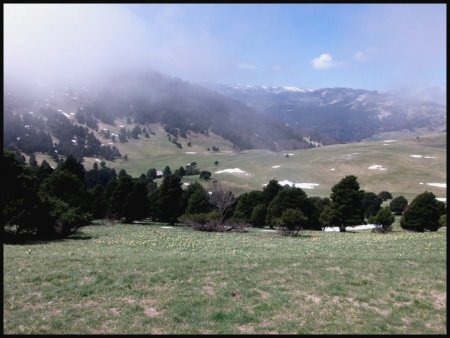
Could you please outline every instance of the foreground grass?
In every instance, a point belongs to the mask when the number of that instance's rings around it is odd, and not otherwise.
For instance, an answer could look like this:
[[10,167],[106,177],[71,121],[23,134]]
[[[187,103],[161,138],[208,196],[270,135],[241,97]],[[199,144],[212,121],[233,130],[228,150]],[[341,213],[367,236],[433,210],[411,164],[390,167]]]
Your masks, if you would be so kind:
[[446,232],[424,233],[393,232],[389,234],[305,232],[301,237],[285,237],[255,229],[243,234],[196,232],[184,227],[168,229],[153,225],[102,225],[86,227],[76,238],[53,242],[22,245],[4,245],[4,333],[102,333],[131,334],[274,333],[446,333]]

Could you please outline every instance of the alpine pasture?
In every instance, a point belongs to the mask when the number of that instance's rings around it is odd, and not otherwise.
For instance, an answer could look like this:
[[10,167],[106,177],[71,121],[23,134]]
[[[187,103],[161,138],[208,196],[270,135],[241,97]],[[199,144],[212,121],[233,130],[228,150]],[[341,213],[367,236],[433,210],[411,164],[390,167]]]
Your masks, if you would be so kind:
[[[433,192],[437,198],[446,197],[446,133],[442,133],[407,139],[383,139],[347,144],[334,145],[303,150],[293,150],[278,152],[266,150],[254,150],[236,151],[229,142],[212,133],[208,136],[193,134],[186,139],[178,139],[184,148],[179,149],[173,143],[169,142],[163,128],[159,124],[150,125],[155,135],[126,143],[115,143],[121,153],[128,156],[128,160],[105,161],[107,166],[119,170],[124,169],[135,178],[153,167],[162,171],[167,164],[173,170],[195,161],[199,169],[210,171],[213,179],[217,179],[229,187],[236,195],[253,190],[260,190],[272,179],[300,184],[309,196],[328,197],[334,184],[347,175],[356,175],[363,190],[377,193],[384,190],[390,192],[395,196],[403,195],[409,200],[426,190]],[[96,161],[92,158],[85,158],[84,165],[88,171]],[[185,176],[182,181],[187,182],[198,181],[207,185],[195,176]],[[248,174],[230,172],[216,173],[216,171],[238,169]],[[220,149],[216,152],[206,149],[214,146]],[[46,156],[40,155],[38,161],[44,159],[52,163]],[[429,185],[426,183],[439,183],[440,186]],[[190,139],[192,146],[186,146]],[[417,154],[423,157],[410,157]],[[123,122],[126,127],[132,126]],[[213,164],[218,160],[218,165]]]
[[36,333],[125,334],[285,333],[336,334],[419,333],[442,334],[446,332],[446,231],[415,233],[400,230],[398,226],[389,234],[378,234],[368,231],[341,233],[308,231],[297,237],[282,236],[276,233],[252,229],[246,233],[214,233],[198,232],[186,227],[162,228],[163,224],[135,225],[89,225],[73,238],[51,242],[38,242],[19,245],[4,245],[4,332],[20,334]]
[[[392,232],[381,234],[368,230],[342,233],[336,232],[302,231],[299,236],[286,236],[268,229],[247,228],[247,232],[200,232],[181,224],[170,227],[161,223],[126,224],[97,221],[65,239],[4,245],[4,333],[11,334],[274,334],[280,333],[307,334],[445,334],[447,330],[446,227],[436,232],[413,233],[400,228],[398,215]],[[121,145],[128,150],[129,161],[107,163],[117,169],[124,168],[135,177],[153,167],[159,169],[168,164],[173,170],[195,160],[202,170],[210,170],[215,178],[227,183],[236,193],[260,188],[272,178],[300,184],[309,183],[312,189],[304,189],[308,196],[329,196],[331,187],[343,176],[352,174],[357,176],[363,190],[377,192],[389,190],[394,197],[402,194],[409,199],[426,190],[431,191],[439,198],[446,197],[446,187],[426,183],[446,183],[446,149],[445,136],[387,142],[368,142],[294,151],[287,158],[284,153],[256,150],[237,153],[220,144],[220,152],[212,153],[194,146],[192,150],[172,148],[173,154],[165,155],[131,144]],[[184,177],[184,183],[195,181],[195,177]],[[214,172],[233,168],[224,174]],[[161,147],[168,147],[161,136]],[[243,176],[237,168],[250,174]]]

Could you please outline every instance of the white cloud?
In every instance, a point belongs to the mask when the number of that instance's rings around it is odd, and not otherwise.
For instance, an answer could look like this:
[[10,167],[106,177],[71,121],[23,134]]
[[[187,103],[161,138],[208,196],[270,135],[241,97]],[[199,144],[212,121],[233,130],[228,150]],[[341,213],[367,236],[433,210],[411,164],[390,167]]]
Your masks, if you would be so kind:
[[240,69],[253,70],[258,68],[255,65],[243,62],[239,62],[238,64],[237,62],[237,67]]
[[354,53],[354,56],[353,56],[356,61],[361,62],[369,61],[370,59],[370,55],[369,57],[368,53],[362,51],[358,51]]
[[336,64],[333,60],[330,54],[326,53],[322,54],[317,58],[313,58],[315,59],[311,60],[312,66],[313,68],[318,69],[328,69],[336,66]]

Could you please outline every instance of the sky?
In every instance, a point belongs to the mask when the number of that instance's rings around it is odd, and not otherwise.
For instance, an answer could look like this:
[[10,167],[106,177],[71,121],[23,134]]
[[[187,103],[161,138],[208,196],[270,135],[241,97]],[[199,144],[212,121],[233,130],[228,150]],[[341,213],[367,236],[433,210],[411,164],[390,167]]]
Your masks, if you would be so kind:
[[400,88],[446,87],[446,4],[4,4],[4,71],[6,76],[31,79],[44,82],[59,78],[91,79],[115,70],[150,68],[188,81],[273,86],[292,86],[308,88],[347,87],[375,90],[394,90]]

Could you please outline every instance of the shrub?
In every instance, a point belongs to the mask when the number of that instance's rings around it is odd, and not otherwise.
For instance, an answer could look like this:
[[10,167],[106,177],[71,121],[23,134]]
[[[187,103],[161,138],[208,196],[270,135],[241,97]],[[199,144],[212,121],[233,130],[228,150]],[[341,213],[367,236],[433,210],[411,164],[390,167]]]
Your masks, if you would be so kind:
[[211,172],[207,171],[201,171],[200,174],[199,178],[202,179],[204,179],[206,181],[210,179],[211,177]]
[[399,215],[402,214],[408,204],[408,202],[406,198],[402,196],[398,196],[392,200],[389,206],[391,211],[395,214]]
[[438,201],[436,199],[434,194],[426,191],[424,193],[417,195],[405,211],[401,219],[400,224],[403,229],[421,232],[425,230],[436,231],[439,227],[439,223],[440,213]]
[[395,220],[395,218],[387,205],[385,207],[379,210],[375,216],[371,218],[371,221],[376,224],[380,226],[381,226],[381,231],[384,232],[391,231],[392,229],[392,224]]
[[255,206],[251,213],[250,219],[250,223],[255,227],[264,227],[265,223],[266,213],[266,208],[264,204],[257,204],[259,205]]
[[[67,203],[59,199],[52,197],[48,197],[46,202],[51,206],[50,215],[54,220],[54,229],[48,229],[45,231],[45,235],[60,237],[64,237],[70,234],[75,232],[77,229],[89,224],[91,220],[91,215],[82,211],[79,207],[72,207]],[[44,235],[44,233],[40,231],[40,235]]]
[[223,230],[223,226],[219,224],[221,223],[219,222],[208,222],[210,223],[200,224],[193,224],[192,227],[194,230],[212,232],[222,232]]
[[64,212],[60,214],[56,220],[55,229],[57,235],[64,237],[74,232],[81,227],[89,224],[91,219],[90,214],[80,212],[80,208],[69,208]]
[[247,227],[250,225],[246,223],[244,223],[238,220],[236,221],[233,220],[233,218],[230,218],[223,226],[223,231],[234,231],[232,230],[239,232],[246,232],[245,227]]
[[212,212],[204,213],[186,214],[180,217],[180,221],[184,222],[183,223],[191,226],[195,224],[205,224],[209,222],[214,222],[220,220],[219,216],[216,212]]
[[281,214],[282,227],[287,228],[288,232],[292,233],[296,231],[297,233],[306,225],[307,221],[307,219],[301,211],[294,209],[287,209]]
[[180,219],[182,223],[186,224],[191,227],[195,230],[213,232],[221,232],[235,230],[242,232],[247,224],[242,222],[239,220],[231,218],[228,220],[226,224],[222,224],[220,215],[217,211],[213,211],[208,213],[188,214],[183,215]]
[[385,201],[389,199],[392,199],[393,198],[391,193],[387,191],[381,191],[377,196],[383,201]]

